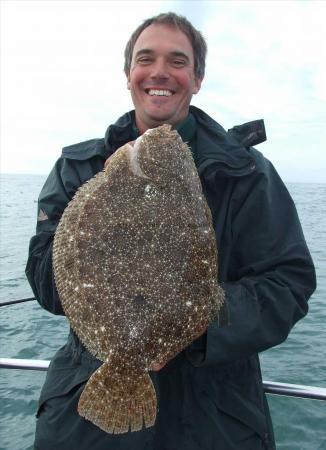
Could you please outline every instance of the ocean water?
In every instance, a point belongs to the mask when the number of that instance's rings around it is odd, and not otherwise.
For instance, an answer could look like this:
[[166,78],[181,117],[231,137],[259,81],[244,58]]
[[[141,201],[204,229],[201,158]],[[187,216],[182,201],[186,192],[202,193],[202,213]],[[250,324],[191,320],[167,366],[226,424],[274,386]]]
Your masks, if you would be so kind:
[[[295,201],[307,241],[316,266],[318,281],[318,287],[310,301],[310,311],[306,318],[296,325],[285,343],[265,352],[261,356],[264,380],[326,387],[326,188],[326,184],[288,184],[288,188]],[[0,184],[1,191],[0,204],[0,301],[29,297],[32,293],[24,275],[29,239],[34,233],[36,214],[37,198],[46,176],[18,175],[1,175]],[[66,340],[68,328],[65,318],[54,316],[41,309],[35,301],[0,308],[0,323],[1,357],[18,358],[50,359],[55,352]],[[21,450],[32,449],[33,436],[35,428],[35,414],[39,393],[45,378],[45,372],[7,369],[0,369],[0,450]],[[278,450],[326,450],[326,402],[310,400],[294,399],[269,395],[268,399],[271,409]]]

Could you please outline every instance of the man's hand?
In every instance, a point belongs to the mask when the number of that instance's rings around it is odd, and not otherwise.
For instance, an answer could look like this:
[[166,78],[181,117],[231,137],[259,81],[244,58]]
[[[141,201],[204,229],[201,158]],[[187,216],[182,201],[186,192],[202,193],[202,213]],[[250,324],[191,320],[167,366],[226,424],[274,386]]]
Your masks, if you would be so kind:
[[[155,371],[155,372],[160,370],[170,361],[168,360],[162,363],[155,363],[151,366],[150,370]],[[206,332],[207,328],[207,326],[205,326],[203,330],[202,329],[195,338],[194,340],[198,339],[201,336]]]
[[157,363],[158,364],[153,364],[150,370],[154,371],[158,371],[162,369],[167,363],[169,361],[165,361],[167,362],[159,364]]

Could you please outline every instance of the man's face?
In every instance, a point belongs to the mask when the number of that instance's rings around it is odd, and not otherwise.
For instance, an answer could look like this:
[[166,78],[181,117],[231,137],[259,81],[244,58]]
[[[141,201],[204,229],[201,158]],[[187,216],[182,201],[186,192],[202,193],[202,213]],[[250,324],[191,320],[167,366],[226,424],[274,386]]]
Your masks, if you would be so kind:
[[128,84],[136,112],[136,124],[141,134],[150,128],[156,127],[164,123],[175,125],[179,124],[187,117],[192,96],[199,91],[202,82],[194,76],[194,58],[192,46],[187,36],[177,28],[161,24],[152,24],[141,33],[134,46],[130,72],[127,76]]

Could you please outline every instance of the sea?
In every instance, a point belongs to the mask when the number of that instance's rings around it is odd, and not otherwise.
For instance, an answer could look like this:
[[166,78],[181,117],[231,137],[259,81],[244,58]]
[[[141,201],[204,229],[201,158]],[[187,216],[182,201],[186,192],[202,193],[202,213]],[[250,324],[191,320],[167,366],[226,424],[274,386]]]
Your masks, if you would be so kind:
[[[263,376],[264,380],[315,386],[326,387],[326,184],[287,183],[287,187],[295,201],[306,239],[316,267],[318,282],[318,286],[310,301],[310,309],[308,315],[295,326],[286,341],[280,345],[261,354]],[[16,175],[2,174],[0,181],[1,194],[0,201],[0,302],[33,296],[24,274],[28,251],[29,240],[34,233],[36,220],[37,198],[46,177],[39,175]],[[0,307],[0,357],[9,358],[50,359],[59,347],[63,345],[69,332],[66,318],[52,315],[41,308],[36,301]],[[25,450],[33,448],[33,439],[35,428],[35,414],[40,390],[45,379],[45,372],[0,368],[0,450]],[[268,395],[278,450],[326,450],[326,401],[300,399]]]

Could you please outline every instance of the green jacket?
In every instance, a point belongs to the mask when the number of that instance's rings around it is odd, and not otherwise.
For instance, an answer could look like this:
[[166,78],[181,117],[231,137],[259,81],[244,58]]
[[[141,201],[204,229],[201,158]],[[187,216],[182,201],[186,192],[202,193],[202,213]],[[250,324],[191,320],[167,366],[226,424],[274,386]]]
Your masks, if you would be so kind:
[[[294,324],[306,314],[308,309],[307,301],[315,288],[315,272],[292,199],[271,163],[252,147],[265,139],[262,121],[252,122],[225,132],[223,128],[202,111],[191,106],[190,110],[197,121],[196,145],[198,152],[197,168],[212,215],[219,251],[219,278],[225,290],[228,308],[226,326],[212,323],[205,334],[194,342],[161,370],[151,374],[157,393],[159,409],[155,427],[121,436],[108,435],[77,415],[76,405],[84,384],[100,363],[92,357],[72,332],[66,345],[58,351],[51,363],[40,397],[35,449],[64,449],[203,450],[250,450],[275,448],[272,428],[267,404],[262,385],[258,353],[284,341]],[[39,198],[39,219],[36,234],[31,240],[26,273],[35,295],[42,307],[55,314],[63,314],[53,278],[52,265],[52,244],[54,232],[64,209],[78,187],[100,170],[108,156],[126,142],[134,139],[134,112],[129,112],[109,127],[104,139],[97,139],[66,147],[46,181]]]

